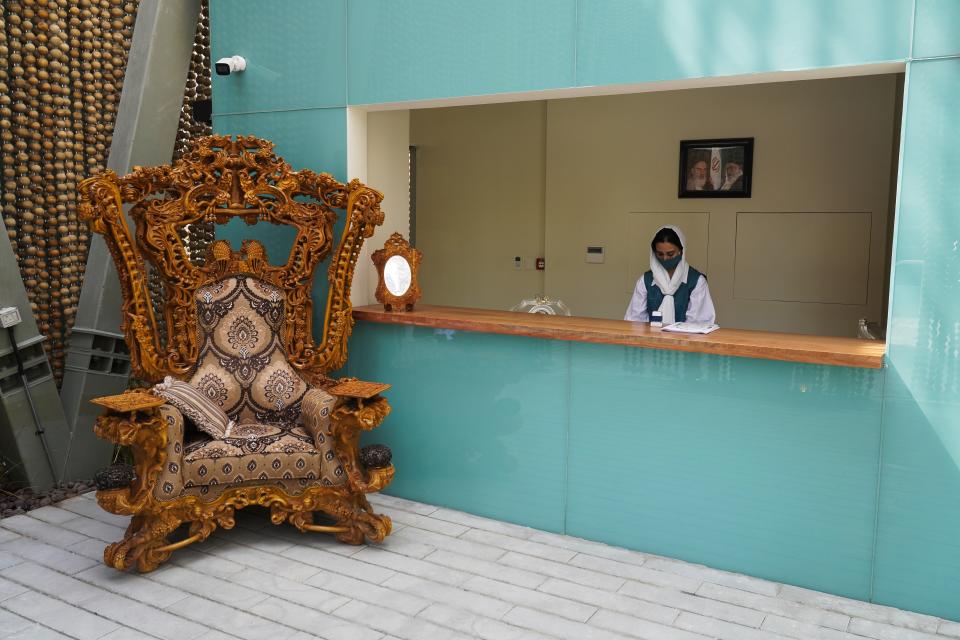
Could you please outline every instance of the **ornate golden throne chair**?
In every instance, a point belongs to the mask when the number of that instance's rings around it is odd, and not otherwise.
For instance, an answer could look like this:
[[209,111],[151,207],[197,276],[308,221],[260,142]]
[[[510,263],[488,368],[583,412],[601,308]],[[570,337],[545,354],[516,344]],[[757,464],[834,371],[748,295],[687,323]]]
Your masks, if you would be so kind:
[[[157,386],[93,400],[106,409],[95,424],[96,434],[131,450],[134,465],[99,478],[98,503],[109,512],[133,516],[123,540],[105,548],[105,563],[118,569],[153,570],[179,548],[206,538],[218,527],[232,528],[235,510],[250,505],[268,506],[273,524],[288,521],[302,531],[332,532],[343,542],[381,541],[391,530],[390,518],[373,512],[364,494],[385,488],[395,473],[387,455],[362,456],[358,449],[360,431],[376,428],[390,410],[380,392],[388,386],[327,377],[344,365],[353,322],[349,297],[352,276],[362,243],[384,219],[379,207],[382,195],[355,180],[346,185],[325,174],[294,170],[272,151],[272,143],[252,137],[209,136],[199,141],[173,166],[141,168],[122,178],[109,171],[80,183],[80,215],[105,239],[119,272],[123,298],[123,327],[135,377]],[[191,256],[183,239],[185,225],[212,221],[223,223],[238,216],[248,223],[291,224],[297,231],[286,265],[272,266],[260,241],[246,240],[237,252],[224,240],[212,242],[203,261]],[[311,293],[315,268],[333,251],[321,344],[313,340]],[[149,271],[158,275],[163,285],[161,311],[167,332],[160,331],[148,286]],[[163,390],[175,387],[195,396],[188,405],[168,399]],[[345,214],[345,226],[335,248],[333,234],[339,209]],[[314,524],[314,511],[327,514],[326,524]],[[132,234],[124,209],[135,223]]]

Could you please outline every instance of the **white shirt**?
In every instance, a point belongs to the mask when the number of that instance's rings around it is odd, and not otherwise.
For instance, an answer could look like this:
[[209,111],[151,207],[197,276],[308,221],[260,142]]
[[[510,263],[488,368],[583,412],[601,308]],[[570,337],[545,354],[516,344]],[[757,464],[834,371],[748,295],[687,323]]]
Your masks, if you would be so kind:
[[[716,319],[716,312],[710,295],[706,277],[701,275],[691,293],[686,315],[686,321],[696,323],[714,323]],[[623,320],[629,321],[649,322],[649,315],[647,309],[647,293],[643,275],[637,281],[634,292]]]

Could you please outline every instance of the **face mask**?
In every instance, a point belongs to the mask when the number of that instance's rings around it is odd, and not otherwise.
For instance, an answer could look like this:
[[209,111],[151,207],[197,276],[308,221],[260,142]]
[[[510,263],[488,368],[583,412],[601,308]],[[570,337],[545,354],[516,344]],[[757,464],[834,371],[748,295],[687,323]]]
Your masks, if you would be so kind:
[[672,258],[664,260],[658,259],[660,263],[665,269],[670,270],[676,269],[680,262],[682,258],[682,253]]

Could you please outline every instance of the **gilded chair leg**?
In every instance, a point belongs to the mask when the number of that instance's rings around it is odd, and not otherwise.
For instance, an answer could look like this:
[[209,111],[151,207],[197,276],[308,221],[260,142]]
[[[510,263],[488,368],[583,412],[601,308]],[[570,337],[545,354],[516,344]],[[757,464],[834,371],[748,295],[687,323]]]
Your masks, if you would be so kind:
[[338,514],[338,526],[347,527],[347,530],[336,534],[336,538],[344,543],[358,545],[363,543],[365,539],[371,542],[380,542],[391,532],[392,522],[388,516],[374,513],[364,494],[358,494],[347,498],[345,506],[348,508]]
[[340,542],[358,545],[365,541],[380,542],[390,533],[392,526],[390,518],[384,515],[374,513],[371,507],[363,494],[341,494],[328,497],[324,496],[323,504],[311,503],[308,507],[328,514],[337,521],[333,526],[313,524],[313,511],[301,510],[294,510],[279,504],[274,504],[271,509],[271,519],[276,525],[286,520],[303,532],[314,532],[333,533]]
[[135,516],[131,521],[124,539],[119,542],[111,544],[104,549],[104,563],[119,570],[126,570],[136,565],[139,572],[148,572],[154,570],[169,558],[171,550],[167,548],[167,536],[180,525],[180,520],[165,514],[153,516]]

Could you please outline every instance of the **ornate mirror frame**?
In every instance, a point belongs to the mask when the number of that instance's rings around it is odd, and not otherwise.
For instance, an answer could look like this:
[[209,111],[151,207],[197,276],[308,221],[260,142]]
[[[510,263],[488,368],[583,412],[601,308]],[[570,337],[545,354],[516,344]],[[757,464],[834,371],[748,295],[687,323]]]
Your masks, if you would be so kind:
[[[418,268],[423,254],[411,245],[400,233],[394,232],[382,247],[370,256],[378,271],[378,284],[375,294],[377,301],[383,304],[386,311],[393,312],[405,312],[412,311],[415,303],[421,296],[421,292],[418,282]],[[410,267],[411,277],[410,284],[406,291],[400,295],[393,294],[386,284],[384,271],[387,263],[393,256],[402,256]]]

